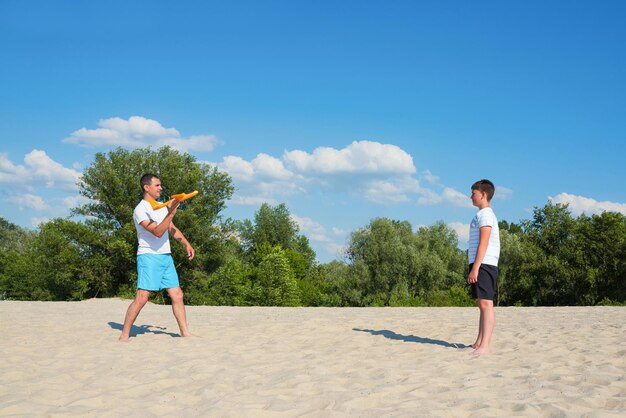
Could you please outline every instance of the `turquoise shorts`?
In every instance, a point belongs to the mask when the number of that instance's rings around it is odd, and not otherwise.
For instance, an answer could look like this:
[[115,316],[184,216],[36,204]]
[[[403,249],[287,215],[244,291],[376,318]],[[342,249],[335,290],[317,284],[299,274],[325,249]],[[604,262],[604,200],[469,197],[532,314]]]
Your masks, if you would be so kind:
[[137,288],[150,291],[158,291],[164,289],[174,288],[179,286],[179,280],[171,254],[141,254],[137,256],[137,269],[138,275]]

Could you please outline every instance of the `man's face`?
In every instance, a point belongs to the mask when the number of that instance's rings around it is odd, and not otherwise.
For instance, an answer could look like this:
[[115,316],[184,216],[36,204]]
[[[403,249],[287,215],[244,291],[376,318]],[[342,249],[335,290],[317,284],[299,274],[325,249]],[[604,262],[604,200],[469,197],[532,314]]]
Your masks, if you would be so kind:
[[155,199],[159,198],[162,191],[162,187],[160,179],[153,177],[150,185],[146,185],[144,189],[153,199]]

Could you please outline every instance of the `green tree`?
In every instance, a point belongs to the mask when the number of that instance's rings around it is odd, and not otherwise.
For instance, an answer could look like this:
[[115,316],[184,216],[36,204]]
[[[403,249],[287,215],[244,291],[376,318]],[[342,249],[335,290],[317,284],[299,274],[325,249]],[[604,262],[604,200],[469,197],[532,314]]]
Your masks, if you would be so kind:
[[[24,288],[19,290],[15,287],[32,278],[28,274],[29,257],[25,254],[29,254],[36,233],[30,231],[12,223],[1,217],[0,218],[0,300],[13,298],[20,299],[17,294],[22,295]],[[32,289],[33,286],[24,286]],[[24,300],[24,295],[20,298]]]
[[244,248],[248,248],[250,252],[254,252],[256,248],[265,245],[272,247],[279,245],[282,249],[295,249],[299,229],[296,223],[291,217],[289,211],[284,203],[272,206],[264,202],[256,213],[255,211],[254,224],[248,220],[241,223],[241,237]]
[[232,258],[228,260],[213,273],[209,274],[199,271],[194,271],[193,279],[188,283],[185,289],[185,298],[189,304],[200,305],[216,305],[245,306],[250,304],[251,276],[251,271],[240,259]]
[[[74,209],[74,213],[95,220],[86,224],[100,231],[103,240],[115,241],[118,247],[136,248],[136,234],[132,216],[134,208],[143,195],[139,182],[140,177],[147,172],[157,175],[164,186],[163,200],[168,199],[171,194],[196,190],[200,192],[192,201],[182,202],[174,221],[196,249],[196,258],[192,263],[187,260],[182,246],[172,244],[172,250],[183,283],[193,276],[193,270],[213,272],[221,265],[228,252],[228,237],[217,224],[226,201],[234,193],[230,177],[216,168],[196,161],[190,154],[180,153],[168,147],[164,147],[157,150],[141,149],[130,151],[119,148],[108,153],[97,153],[93,164],[86,169],[80,182],[80,193],[90,201]],[[133,276],[135,254],[124,251],[124,258],[118,257],[115,271],[117,284],[128,284]]]
[[266,255],[259,265],[257,277],[253,290],[256,304],[262,306],[300,306],[300,298],[298,285],[283,250],[277,245],[273,250]]
[[359,275],[364,278],[362,300],[363,304],[410,306],[420,304],[428,293],[440,290],[448,290],[454,285],[464,285],[465,259],[463,253],[459,250],[456,233],[444,224],[440,222],[429,228],[421,228],[413,234],[411,223],[378,218],[371,221],[369,225],[352,233],[347,251],[353,272],[359,271]]
[[[282,256],[287,260],[291,273],[294,277],[300,290],[300,294],[305,296],[310,303],[324,303],[324,291],[320,287],[323,283],[315,280],[316,272],[315,253],[311,247],[308,238],[299,234],[299,228],[297,224],[292,218],[288,209],[284,203],[274,206],[264,203],[255,214],[254,221],[246,220],[236,224],[242,246],[249,264],[259,272],[261,263],[268,261],[267,257],[280,249]],[[255,282],[257,276],[254,272],[251,279],[259,286],[261,282]]]

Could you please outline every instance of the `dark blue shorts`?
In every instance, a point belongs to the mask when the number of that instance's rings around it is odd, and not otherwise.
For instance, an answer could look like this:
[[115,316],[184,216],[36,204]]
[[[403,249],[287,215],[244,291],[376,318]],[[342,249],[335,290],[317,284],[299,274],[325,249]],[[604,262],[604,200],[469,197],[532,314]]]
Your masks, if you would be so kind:
[[[497,280],[499,273],[498,267],[496,266],[485,264],[481,264],[478,274],[478,282],[470,284],[471,288],[471,295],[473,299],[479,299],[494,300],[497,289]],[[473,263],[469,265],[470,272],[473,266]]]

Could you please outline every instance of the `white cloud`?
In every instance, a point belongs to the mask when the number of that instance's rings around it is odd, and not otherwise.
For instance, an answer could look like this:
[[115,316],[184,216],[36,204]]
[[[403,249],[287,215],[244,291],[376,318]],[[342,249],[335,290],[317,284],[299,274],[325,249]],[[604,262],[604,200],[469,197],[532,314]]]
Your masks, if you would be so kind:
[[237,156],[225,156],[222,163],[218,163],[216,164],[219,170],[227,172],[234,180],[239,181],[250,182],[254,180],[254,168],[253,164]]
[[459,242],[467,245],[469,241],[469,237],[470,225],[459,222],[452,222],[447,225],[457,233]]
[[12,163],[8,158],[6,154],[0,154],[0,183],[27,185],[35,186],[42,184],[49,188],[59,185],[63,188],[73,190],[77,189],[76,183],[80,177],[81,173],[73,169],[65,167],[59,163],[53,160],[43,151],[35,149],[24,156],[24,165],[17,165]]
[[290,214],[291,218],[297,223],[302,233],[308,236],[311,240],[321,242],[333,242],[327,235],[325,227],[321,224],[307,217],[300,217],[294,214]]
[[8,183],[21,182],[25,179],[29,177],[29,173],[26,167],[18,165],[13,164],[9,159],[6,153],[2,153],[0,156],[0,183]]
[[31,226],[36,227],[37,227],[44,223],[46,223],[51,219],[44,217],[33,217],[35,218],[31,218]]
[[[258,201],[262,198],[266,200],[271,200],[290,195],[320,191],[332,191],[342,193],[350,193],[377,204],[401,204],[417,200],[418,204],[427,205],[443,204],[466,208],[472,208],[469,196],[441,184],[440,179],[428,170],[422,172],[421,176],[425,181],[434,185],[441,191],[423,188],[415,175],[416,170],[411,156],[398,146],[369,141],[356,141],[341,149],[326,147],[318,147],[311,153],[300,150],[285,151],[280,159],[262,152],[250,161],[233,155],[224,157],[222,162],[214,164],[221,170],[229,173],[233,178],[236,188],[233,204],[241,204]],[[509,189],[500,188],[504,199],[512,193]]]
[[293,173],[286,169],[282,161],[265,153],[259,153],[250,163],[238,156],[226,156],[221,163],[214,164],[221,170],[227,172],[236,180],[247,182],[252,182],[262,180],[286,180],[293,177]]
[[375,180],[368,184],[364,192],[364,197],[369,200],[378,203],[402,203],[410,201],[409,197],[405,194],[403,189],[397,185],[392,183],[392,182],[380,180]]
[[421,195],[418,199],[418,204],[425,205],[450,204],[457,207],[468,208],[472,208],[471,200],[469,196],[454,189],[446,186],[440,194],[428,189],[424,189],[421,191]]
[[[300,229],[301,233],[307,236],[313,244],[319,243],[318,247],[333,257],[341,257],[345,256],[347,246],[336,242],[331,238],[329,236],[325,227],[318,222],[308,217],[300,217],[294,214],[290,214],[291,218],[297,223]],[[331,230],[333,235],[346,235],[345,231],[335,227],[331,228]]]
[[72,196],[69,196],[63,199],[63,203],[68,209],[77,207],[84,204],[88,203],[90,200],[80,195],[76,195]]
[[89,147],[109,148],[119,146],[129,148],[137,148],[151,146],[160,147],[166,145],[183,152],[197,151],[202,152],[211,152],[219,141],[214,135],[204,135],[184,137],[174,128],[165,128],[157,121],[139,116],[132,116],[127,120],[117,117],[103,119],[98,122],[99,128],[93,129],[82,128],[73,132],[69,137],[64,139],[63,142]]
[[607,201],[597,201],[591,198],[564,193],[562,193],[554,197],[548,197],[554,204],[569,204],[569,208],[574,217],[584,213],[588,215],[599,214],[606,211],[611,212],[617,212],[626,215],[626,203],[619,203]]
[[411,156],[397,146],[368,141],[359,141],[341,149],[326,147],[316,148],[311,154],[300,150],[286,151],[282,156],[282,160],[261,152],[252,161],[247,161],[240,157],[231,155],[223,158],[222,162],[215,164],[220,170],[228,172],[232,177],[237,188],[236,195],[245,196],[262,196],[266,198],[304,193],[310,193],[313,188],[355,193],[368,200],[378,203],[402,203],[411,201],[410,194],[416,194],[420,189],[419,182],[410,175],[415,171]]
[[496,192],[493,198],[496,199],[503,200],[507,200],[512,197],[513,192],[511,189],[501,186],[497,186],[496,188]]
[[[307,236],[312,241],[321,243],[322,247],[327,253],[333,257],[341,257],[345,256],[347,246],[344,244],[339,244],[329,237],[325,227],[317,221],[307,217],[302,217],[292,214],[291,213],[291,218],[297,223],[300,228],[300,232]],[[332,233],[336,235],[344,235],[345,231],[332,227]]]
[[410,174],[416,171],[411,156],[400,148],[394,145],[370,141],[355,141],[341,150],[329,147],[320,147],[315,149],[312,154],[300,150],[286,151],[283,155],[283,159],[292,170],[304,173],[321,173],[325,174],[342,173],[401,173]]
[[54,187],[56,182],[75,185],[81,174],[75,170],[68,168],[53,160],[43,151],[38,150],[34,150],[25,156],[24,160],[33,178],[47,180],[47,187]]
[[346,231],[340,228],[334,227],[332,227],[331,230],[334,235],[338,236],[342,236],[346,235]]
[[344,257],[346,254],[347,249],[347,245],[344,245],[333,242],[330,242],[325,244],[325,248],[327,252],[334,256]]
[[224,157],[222,163],[206,163],[215,166],[231,175],[236,187],[231,203],[237,205],[256,205],[264,202],[271,203],[275,202],[275,196],[286,196],[306,192],[300,184],[302,179],[286,169],[281,160],[264,153],[260,153],[251,161],[247,161],[240,157],[231,155]]
[[33,209],[38,211],[42,211],[48,209],[48,206],[42,197],[28,193],[24,194],[21,194],[10,198],[9,200],[16,203],[21,209],[26,208]]
[[433,175],[430,170],[425,170],[422,174],[422,176],[428,183],[436,185],[440,184],[440,177]]
[[442,196],[433,191],[429,189],[424,189],[421,191],[421,195],[418,199],[418,204],[423,205],[434,205],[439,204],[443,202]]
[[272,205],[276,204],[275,199],[261,196],[244,196],[235,194],[229,202],[235,205],[246,206],[259,206],[265,203]]
[[451,188],[446,187],[443,192],[443,197],[445,202],[448,202],[458,207],[472,208],[473,206],[470,199],[469,195],[460,192]]
[[293,173],[286,169],[282,161],[267,154],[261,153],[252,161],[252,165],[256,174],[264,178],[280,180],[286,180],[293,176]]
[[209,135],[201,135],[197,136],[192,136],[188,138],[163,138],[156,141],[155,144],[157,147],[168,146],[182,152],[209,152],[214,149],[218,142],[217,136]]
[[411,201],[409,194],[419,193],[421,189],[418,181],[409,176],[404,176],[382,180],[374,180],[367,183],[363,195],[368,200],[378,203],[403,203]]

